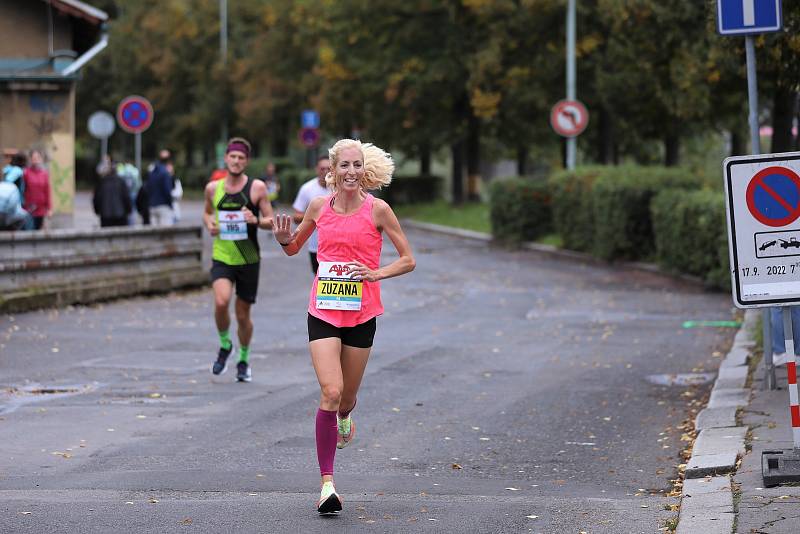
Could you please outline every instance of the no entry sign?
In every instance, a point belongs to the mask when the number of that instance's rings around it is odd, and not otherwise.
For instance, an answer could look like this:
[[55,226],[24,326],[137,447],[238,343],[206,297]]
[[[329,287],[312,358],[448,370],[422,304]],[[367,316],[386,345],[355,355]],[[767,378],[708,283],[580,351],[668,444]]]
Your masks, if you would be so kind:
[[575,137],[579,135],[584,131],[588,124],[589,116],[587,109],[580,101],[574,100],[562,100],[555,104],[551,111],[550,122],[553,129],[560,135],[564,137]]
[[135,95],[124,98],[120,103],[117,110],[117,121],[121,128],[127,132],[135,134],[143,132],[149,128],[153,121],[154,116],[153,109],[150,103],[146,98]]
[[800,173],[800,152],[727,158],[724,163],[725,188],[727,201],[727,217],[734,303],[741,308],[796,304],[800,304]]

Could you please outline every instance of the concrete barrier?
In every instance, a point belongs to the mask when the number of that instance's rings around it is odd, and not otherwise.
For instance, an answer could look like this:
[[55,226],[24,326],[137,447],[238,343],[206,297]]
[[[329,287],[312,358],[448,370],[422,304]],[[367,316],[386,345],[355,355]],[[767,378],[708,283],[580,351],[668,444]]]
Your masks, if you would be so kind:
[[75,303],[85,303],[144,293],[160,292],[208,283],[209,277],[202,264],[202,229],[198,226],[174,226],[170,227],[124,227],[89,230],[62,230],[0,233],[0,312],[15,312],[44,307],[60,306]]

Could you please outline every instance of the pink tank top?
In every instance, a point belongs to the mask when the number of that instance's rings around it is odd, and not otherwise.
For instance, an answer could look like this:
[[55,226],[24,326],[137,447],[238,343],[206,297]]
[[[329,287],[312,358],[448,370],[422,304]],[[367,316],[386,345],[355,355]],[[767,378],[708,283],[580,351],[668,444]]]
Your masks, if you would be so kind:
[[[319,242],[317,256],[318,262],[342,262],[359,261],[374,270],[379,268],[382,245],[382,235],[375,226],[372,216],[374,197],[368,193],[361,207],[355,213],[344,215],[336,213],[331,206],[332,195],[327,198],[316,224]],[[337,327],[352,327],[363,323],[383,313],[384,309],[381,302],[379,282],[363,282],[361,310],[355,311],[316,309],[317,279],[315,275],[310,294],[309,314]]]

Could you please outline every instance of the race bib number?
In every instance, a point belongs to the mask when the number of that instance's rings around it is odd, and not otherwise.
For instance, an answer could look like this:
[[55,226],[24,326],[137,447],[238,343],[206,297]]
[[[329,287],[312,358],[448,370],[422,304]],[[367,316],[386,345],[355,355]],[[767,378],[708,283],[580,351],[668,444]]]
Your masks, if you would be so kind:
[[244,213],[241,211],[220,211],[219,214],[220,239],[224,240],[235,241],[244,240],[248,238],[247,231],[247,226]]
[[341,310],[350,311],[357,311],[361,309],[363,285],[362,281],[351,280],[349,276],[350,272],[349,267],[343,262],[320,262],[319,266],[316,296],[316,309],[323,309]]

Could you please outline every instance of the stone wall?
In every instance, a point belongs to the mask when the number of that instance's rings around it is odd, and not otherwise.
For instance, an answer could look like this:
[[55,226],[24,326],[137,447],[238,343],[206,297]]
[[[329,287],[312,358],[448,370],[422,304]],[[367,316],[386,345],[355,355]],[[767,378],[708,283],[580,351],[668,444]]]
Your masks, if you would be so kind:
[[0,312],[15,312],[45,307],[61,306],[76,303],[86,303],[133,295],[168,291],[179,288],[203,285],[209,281],[209,276],[202,263],[202,230],[196,226],[175,226],[160,228],[146,227],[130,228],[126,227],[81,231],[63,229],[46,232],[16,232],[0,233]]

